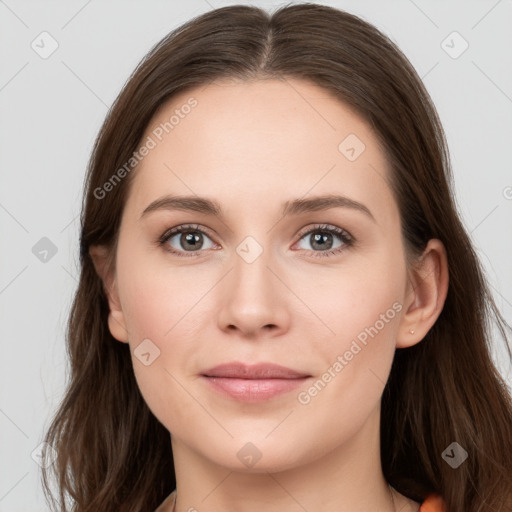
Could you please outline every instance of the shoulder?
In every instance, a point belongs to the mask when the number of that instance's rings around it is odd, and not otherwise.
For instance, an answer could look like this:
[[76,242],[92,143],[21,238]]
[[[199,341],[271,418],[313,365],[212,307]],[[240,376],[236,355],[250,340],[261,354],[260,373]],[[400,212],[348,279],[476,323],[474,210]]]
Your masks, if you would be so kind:
[[446,505],[442,497],[437,494],[429,494],[423,502],[420,508],[419,512],[447,512]]

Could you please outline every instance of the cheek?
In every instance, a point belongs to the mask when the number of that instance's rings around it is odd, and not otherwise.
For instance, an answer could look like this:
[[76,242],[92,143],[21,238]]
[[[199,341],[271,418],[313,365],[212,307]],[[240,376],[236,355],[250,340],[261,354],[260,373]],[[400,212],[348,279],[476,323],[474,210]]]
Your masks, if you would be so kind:
[[[305,402],[312,400],[319,409],[342,406],[343,410],[359,411],[360,422],[379,400],[390,370],[395,350],[406,275],[403,260],[396,255],[381,253],[376,257],[336,271],[330,271],[330,279],[323,278],[317,283],[321,286],[312,286],[304,280],[304,292],[308,305],[322,321],[315,317],[316,332],[324,334],[315,338],[314,352],[323,362],[325,372],[320,377],[318,400],[315,389],[303,396]],[[313,332],[313,322],[305,329]]]
[[391,272],[387,274],[376,273],[372,274],[368,273],[359,279],[352,279],[344,283],[344,294],[335,303],[338,311],[331,307],[332,320],[336,325],[335,329],[343,340],[358,338],[364,340],[364,335],[370,328],[375,327],[386,339],[391,332],[390,327],[396,324],[397,309],[400,309],[400,293],[401,285],[397,285],[398,276],[395,281]]
[[[189,341],[196,336],[192,329],[196,327],[194,320],[197,316],[197,307],[208,288],[204,279],[193,270],[193,266],[177,268],[166,265],[164,259],[157,257],[150,257],[133,244],[126,240],[124,247],[120,242],[117,269],[117,275],[124,319],[126,326],[135,376],[144,399],[154,414],[160,419],[166,408],[161,405],[169,403],[169,396],[177,396],[182,392],[178,380],[173,379],[180,362],[190,360],[193,344]],[[183,415],[187,416],[187,410],[182,410]]]
[[182,371],[184,361],[191,361],[194,356],[194,340],[197,336],[191,323],[195,312],[194,305],[198,304],[205,291],[191,285],[190,279],[186,279],[179,272],[171,277],[155,272],[131,274],[130,283],[124,290],[123,303],[135,378],[145,402],[157,419],[166,426],[172,424],[172,418],[178,417],[183,422],[191,415],[190,398],[183,386],[184,382]]
[[194,307],[198,304],[205,292],[204,287],[206,281],[202,280],[192,265],[187,267],[175,267],[165,264],[165,258],[155,257],[149,257],[143,253],[139,254],[132,250],[130,259],[121,263],[118,270],[119,282],[123,284],[121,292],[122,306],[131,345],[133,345],[145,338],[150,338],[162,349],[160,345],[185,323],[190,315],[194,316]]
[[[320,337],[315,337],[313,352],[316,362],[322,361],[320,373],[310,387],[300,394],[299,401],[304,421],[306,416],[313,417],[314,429],[322,430],[325,447],[346,439],[355,434],[378,404],[387,380],[395,351],[396,337],[402,308],[400,292],[403,288],[400,262],[393,264],[389,262],[388,272],[383,272],[375,265],[358,272],[341,273],[336,280],[325,281],[322,292],[316,286],[305,290],[309,306],[317,312],[325,326],[316,320],[316,331],[325,333]],[[311,333],[313,328],[312,322],[307,328]]]
[[405,269],[400,258],[391,258],[379,257],[372,261],[368,259],[359,264],[342,267],[338,270],[332,269],[318,278],[308,281],[306,277],[302,278],[302,296],[307,297],[307,304],[316,316],[323,321],[323,344],[328,340],[338,348],[376,324],[377,329],[384,334],[394,329],[401,305],[405,283]]

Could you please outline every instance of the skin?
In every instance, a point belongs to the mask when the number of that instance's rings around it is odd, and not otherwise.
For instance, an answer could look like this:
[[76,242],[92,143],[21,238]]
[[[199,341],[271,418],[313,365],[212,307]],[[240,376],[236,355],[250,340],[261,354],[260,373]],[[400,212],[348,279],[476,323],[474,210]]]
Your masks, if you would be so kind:
[[[142,140],[192,96],[199,102],[138,165],[122,217],[114,272],[107,264],[108,250],[92,246],[90,253],[107,292],[110,306],[109,327],[114,338],[130,346],[137,383],[150,409],[171,434],[177,482],[177,510],[220,511],[297,511],[340,512],[394,509],[380,462],[379,429],[381,397],[396,350],[419,343],[438,318],[446,297],[448,282],[446,252],[440,240],[431,240],[414,268],[406,265],[398,208],[387,182],[391,173],[374,132],[360,117],[326,91],[303,80],[264,80],[245,82],[225,80],[175,96],[155,114]],[[260,403],[243,403],[215,392],[198,376],[208,368],[228,361],[274,362],[312,375],[301,388]],[[309,389],[365,329],[373,324],[397,302],[402,308],[307,405],[299,403],[298,392]],[[332,193],[343,194],[369,207],[376,221],[358,210],[343,208],[281,216],[283,201]],[[221,203],[225,218],[188,211],[156,210],[139,219],[150,202],[168,194],[205,196]],[[314,257],[323,251],[306,232],[317,223],[345,229],[357,242],[330,256]],[[189,223],[206,228],[200,251],[193,251],[177,233],[166,245],[193,257],[174,256],[154,241],[170,228]],[[367,146],[357,159],[350,162],[337,147],[352,132]],[[149,366],[143,365],[133,351],[148,338],[161,353]],[[264,251],[250,264],[236,250],[247,236],[253,237]],[[262,458],[250,468],[236,454],[249,442],[256,446]],[[417,510],[419,505],[394,491],[396,510]],[[336,249],[344,243],[334,234],[328,238]]]

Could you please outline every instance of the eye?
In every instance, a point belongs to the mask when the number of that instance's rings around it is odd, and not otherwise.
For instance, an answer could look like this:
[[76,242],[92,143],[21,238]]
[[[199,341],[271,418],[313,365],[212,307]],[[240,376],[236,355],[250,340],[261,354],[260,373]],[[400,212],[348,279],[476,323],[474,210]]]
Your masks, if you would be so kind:
[[165,246],[165,250],[177,255],[185,257],[196,256],[204,249],[213,248],[211,247],[203,247],[205,238],[211,241],[211,240],[205,231],[199,228],[199,225],[182,225],[166,231],[158,240],[158,242],[161,246]]
[[[337,227],[323,224],[321,225],[316,225],[305,233],[301,233],[301,240],[304,238],[309,244],[312,249],[307,249],[313,252],[312,257],[326,257],[340,253],[354,244],[354,238],[346,231]],[[333,242],[333,238],[337,238],[342,242],[336,246]]]
[[[181,257],[193,257],[201,255],[201,251],[214,248],[214,244],[204,229],[202,229],[197,225],[181,225],[168,230],[158,238],[157,243],[167,251]],[[314,226],[307,231],[300,234],[300,238],[306,240],[312,248],[307,250],[311,251],[313,257],[326,257],[340,253],[354,244],[355,240],[348,232],[338,227],[324,224]],[[205,239],[210,240],[211,244],[209,247],[204,247]],[[333,242],[332,238],[336,238],[341,242],[336,246]]]

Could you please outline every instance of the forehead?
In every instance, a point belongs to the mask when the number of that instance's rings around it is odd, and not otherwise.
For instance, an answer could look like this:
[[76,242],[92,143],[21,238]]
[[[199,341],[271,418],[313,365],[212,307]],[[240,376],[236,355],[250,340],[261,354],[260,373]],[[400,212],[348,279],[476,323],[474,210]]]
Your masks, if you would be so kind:
[[167,193],[208,196],[231,206],[249,210],[267,205],[271,208],[270,200],[279,199],[279,205],[285,199],[337,192],[376,205],[378,215],[385,215],[386,203],[394,202],[386,180],[388,174],[387,163],[376,136],[366,122],[330,92],[307,81],[293,79],[281,80],[272,79],[246,82],[223,80],[187,91],[173,97],[159,109],[149,124],[141,142],[151,148],[137,166],[130,194],[129,205],[141,211],[147,203]]

